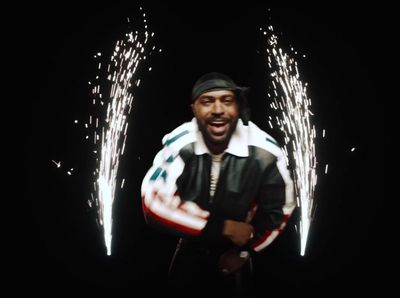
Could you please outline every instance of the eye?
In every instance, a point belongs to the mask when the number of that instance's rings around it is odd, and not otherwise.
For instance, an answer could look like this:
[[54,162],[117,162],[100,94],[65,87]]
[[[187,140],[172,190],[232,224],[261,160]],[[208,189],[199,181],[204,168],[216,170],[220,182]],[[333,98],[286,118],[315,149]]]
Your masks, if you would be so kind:
[[200,104],[205,105],[210,105],[212,102],[213,101],[209,98],[203,98],[200,100]]
[[223,97],[222,102],[226,104],[230,104],[234,102],[234,97],[230,96],[225,96],[227,97]]

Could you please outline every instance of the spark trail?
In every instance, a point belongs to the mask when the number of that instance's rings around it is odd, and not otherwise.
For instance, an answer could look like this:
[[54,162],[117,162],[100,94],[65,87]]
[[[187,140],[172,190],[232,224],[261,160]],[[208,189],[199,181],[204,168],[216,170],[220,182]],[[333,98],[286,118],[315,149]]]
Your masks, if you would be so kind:
[[[120,157],[124,154],[125,145],[127,137],[128,121],[128,115],[131,113],[133,97],[131,90],[133,80],[135,80],[134,87],[140,86],[140,79],[138,73],[138,69],[141,62],[146,58],[145,54],[149,38],[155,34],[153,32],[150,37],[145,24],[145,32],[132,32],[125,34],[125,38],[117,41],[110,61],[107,68],[108,80],[111,85],[106,114],[103,126],[101,128],[101,139],[95,131],[93,138],[95,144],[98,142],[101,148],[99,154],[97,174],[97,180],[94,186],[97,196],[94,200],[98,209],[99,223],[103,226],[105,243],[107,250],[107,255],[111,255],[112,227],[112,209],[118,184],[117,177]],[[93,86],[92,91],[94,99],[92,104],[96,104],[96,98],[103,105],[102,95],[99,84]],[[96,118],[96,129],[99,125],[99,119]],[[121,184],[121,188],[123,187],[124,179]],[[101,63],[99,63],[99,71],[101,68]],[[90,117],[90,122],[92,125],[92,117]],[[101,52],[96,55],[100,56]]]
[[[316,167],[317,162],[315,152],[315,145],[316,131],[311,119],[312,114],[311,109],[311,100],[307,95],[307,85],[301,81],[296,61],[281,49],[278,45],[278,39],[273,30],[272,26],[268,26],[269,36],[267,40],[268,65],[271,70],[272,84],[272,94],[268,93],[269,101],[272,108],[278,112],[276,119],[277,124],[284,135],[284,149],[286,156],[287,164],[293,162],[293,172],[297,204],[300,208],[300,254],[304,257],[311,222],[314,198],[315,186],[317,182]],[[269,124],[272,128],[272,117],[269,118]],[[266,30],[263,35],[267,35]]]

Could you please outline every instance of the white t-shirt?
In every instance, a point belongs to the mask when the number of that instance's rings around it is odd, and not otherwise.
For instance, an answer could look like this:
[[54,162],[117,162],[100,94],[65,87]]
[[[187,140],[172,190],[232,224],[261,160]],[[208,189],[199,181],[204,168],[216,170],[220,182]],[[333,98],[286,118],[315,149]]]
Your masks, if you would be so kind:
[[210,200],[211,198],[211,201],[214,196],[216,190],[220,172],[221,161],[223,156],[225,152],[222,153],[217,155],[211,154],[212,160],[210,185]]

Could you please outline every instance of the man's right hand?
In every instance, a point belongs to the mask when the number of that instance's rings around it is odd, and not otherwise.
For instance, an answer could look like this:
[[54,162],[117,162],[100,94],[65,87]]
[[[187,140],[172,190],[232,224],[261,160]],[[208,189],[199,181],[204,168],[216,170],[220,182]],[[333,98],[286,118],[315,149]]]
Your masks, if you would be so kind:
[[253,226],[247,223],[231,220],[225,220],[224,222],[223,235],[230,239],[232,242],[238,246],[244,246],[253,236],[254,230]]

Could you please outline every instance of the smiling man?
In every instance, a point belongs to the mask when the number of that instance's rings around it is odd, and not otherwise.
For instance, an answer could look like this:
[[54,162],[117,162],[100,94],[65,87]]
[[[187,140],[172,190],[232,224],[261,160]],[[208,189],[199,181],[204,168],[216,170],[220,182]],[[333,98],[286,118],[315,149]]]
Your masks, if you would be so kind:
[[249,120],[246,93],[247,88],[237,86],[232,79],[222,73],[208,73],[196,81],[192,90],[192,109],[194,116],[191,122],[184,123],[163,138],[163,149],[156,155],[153,165],[143,179],[142,190],[143,209],[147,222],[175,234],[180,237],[170,268],[170,281],[178,289],[189,288],[207,292],[211,290],[233,291],[246,295],[251,281],[252,264],[251,255],[262,250],[270,244],[284,228],[295,206],[292,181],[288,172],[282,151],[274,139]]
[[239,108],[235,93],[229,90],[217,90],[213,91],[209,91],[200,95],[192,105],[193,113],[196,118],[199,129],[201,131],[206,145],[213,154],[220,154],[227,148],[229,140],[237,125],[239,113]]

